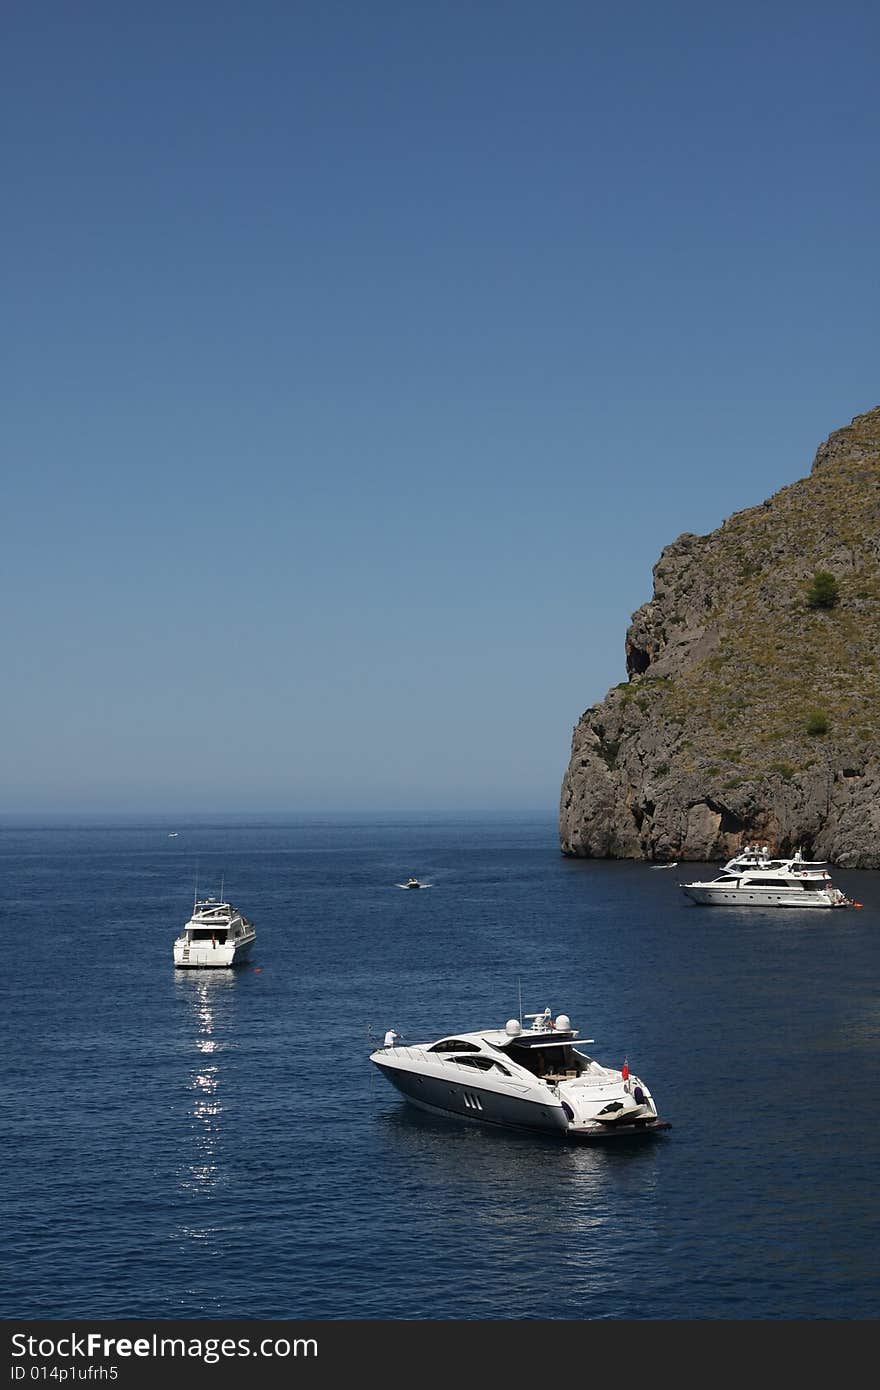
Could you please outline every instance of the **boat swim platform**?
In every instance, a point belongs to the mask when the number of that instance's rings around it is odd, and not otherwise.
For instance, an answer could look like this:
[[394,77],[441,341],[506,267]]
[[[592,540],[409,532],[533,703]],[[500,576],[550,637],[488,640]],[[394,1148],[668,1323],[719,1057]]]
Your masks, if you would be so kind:
[[625,1125],[603,1126],[599,1129],[594,1125],[578,1125],[570,1124],[565,1133],[565,1138],[580,1143],[602,1143],[626,1138],[639,1139],[664,1131],[672,1129],[671,1122],[659,1119]]

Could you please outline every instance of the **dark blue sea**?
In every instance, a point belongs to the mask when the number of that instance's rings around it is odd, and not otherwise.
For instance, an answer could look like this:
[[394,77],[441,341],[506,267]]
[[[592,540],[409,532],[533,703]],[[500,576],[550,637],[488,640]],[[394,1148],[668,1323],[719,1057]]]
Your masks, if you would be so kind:
[[[696,908],[677,887],[686,870],[561,858],[553,816],[486,818],[440,818],[101,823],[0,828],[4,919],[2,1145],[4,1254],[0,1269],[2,1318],[519,1319],[868,1319],[880,1313],[880,874],[836,872],[835,880],[865,906],[849,913]],[[525,1011],[567,1012],[597,1059],[644,1076],[672,1130],[647,1142],[594,1148],[433,1118],[408,1108],[367,1060],[373,1043],[392,1025],[410,1042],[503,1022],[517,1013],[520,984]],[[174,971],[171,942],[190,913],[196,874],[202,891],[224,891],[257,925],[257,947],[250,965],[228,972]],[[405,893],[394,886],[413,873],[434,887]]]

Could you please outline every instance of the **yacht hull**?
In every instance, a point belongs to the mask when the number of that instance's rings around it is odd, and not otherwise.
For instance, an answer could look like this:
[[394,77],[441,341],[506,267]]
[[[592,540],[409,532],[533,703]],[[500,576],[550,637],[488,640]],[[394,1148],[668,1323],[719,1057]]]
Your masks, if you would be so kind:
[[421,1111],[445,1118],[452,1117],[503,1128],[555,1135],[579,1143],[603,1143],[617,1140],[643,1138],[669,1129],[671,1124],[647,1110],[624,1122],[608,1123],[570,1121],[562,1107],[503,1095],[478,1087],[456,1085],[448,1081],[404,1071],[376,1062],[377,1067],[408,1102]]
[[210,943],[206,946],[189,946],[175,942],[173,955],[175,968],[227,968],[244,963],[249,959],[255,938],[252,939],[231,947],[223,945],[212,947]]
[[517,1097],[469,1083],[417,1073],[374,1061],[378,1068],[390,1083],[411,1103],[423,1110],[503,1127],[560,1134],[568,1130],[569,1122],[561,1103]]
[[786,907],[801,909],[830,909],[847,905],[829,901],[824,894],[792,889],[719,888],[708,885],[681,885],[686,896],[699,905]]

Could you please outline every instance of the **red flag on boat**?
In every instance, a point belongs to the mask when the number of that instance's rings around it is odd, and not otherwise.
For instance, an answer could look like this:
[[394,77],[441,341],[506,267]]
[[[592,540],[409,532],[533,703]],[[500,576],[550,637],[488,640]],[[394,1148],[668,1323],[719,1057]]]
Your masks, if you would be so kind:
[[628,1061],[629,1060],[625,1059],[622,1069],[622,1076],[625,1081],[629,1078],[629,1072]]

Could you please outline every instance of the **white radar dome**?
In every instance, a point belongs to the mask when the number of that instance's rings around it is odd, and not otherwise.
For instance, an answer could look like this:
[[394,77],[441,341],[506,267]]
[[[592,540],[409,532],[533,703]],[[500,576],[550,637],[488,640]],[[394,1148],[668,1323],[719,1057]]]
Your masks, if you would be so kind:
[[560,1014],[557,1018],[555,1022],[556,1029],[565,1031],[570,1029],[571,1023],[569,1016],[565,1014]]
[[521,1025],[518,1020],[514,1019],[506,1021],[505,1030],[508,1036],[513,1037],[518,1036],[522,1030]]

